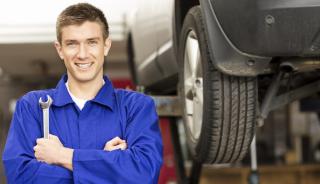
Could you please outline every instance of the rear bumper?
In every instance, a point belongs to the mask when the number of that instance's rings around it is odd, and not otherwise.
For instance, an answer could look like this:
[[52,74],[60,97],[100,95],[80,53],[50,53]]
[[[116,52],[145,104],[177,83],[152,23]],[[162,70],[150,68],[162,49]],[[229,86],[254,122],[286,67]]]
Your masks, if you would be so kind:
[[212,60],[216,66],[220,71],[231,75],[244,76],[253,76],[272,72],[269,63],[273,57],[285,57],[292,56],[307,57],[320,56],[320,2],[315,2],[311,0],[306,0],[302,2],[298,0],[287,1],[271,0],[209,0],[200,0],[206,27],[206,32],[209,42]]
[[219,23],[227,36],[236,47],[243,52],[255,55],[274,57],[275,56],[313,56],[320,55],[320,1],[308,0],[221,0],[210,0],[209,2],[214,11],[219,22]]

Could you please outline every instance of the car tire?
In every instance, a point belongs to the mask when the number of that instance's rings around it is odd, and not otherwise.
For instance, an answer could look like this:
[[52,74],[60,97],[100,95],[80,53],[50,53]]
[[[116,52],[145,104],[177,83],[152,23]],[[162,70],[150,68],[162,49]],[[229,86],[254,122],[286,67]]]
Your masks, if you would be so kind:
[[200,6],[195,6],[189,10],[185,18],[181,32],[179,46],[179,62],[180,66],[179,77],[179,95],[181,99],[183,110],[183,117],[188,147],[194,159],[202,163],[232,163],[240,161],[246,154],[249,148],[255,131],[257,103],[257,82],[255,77],[240,77],[227,75],[222,73],[216,69],[211,58],[204,27],[204,21],[201,14],[201,10]]

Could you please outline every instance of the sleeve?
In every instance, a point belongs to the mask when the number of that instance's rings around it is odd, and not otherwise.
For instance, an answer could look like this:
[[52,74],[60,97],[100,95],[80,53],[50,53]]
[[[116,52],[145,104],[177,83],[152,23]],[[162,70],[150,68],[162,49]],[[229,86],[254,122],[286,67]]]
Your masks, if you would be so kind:
[[145,98],[141,104],[137,101],[134,108],[130,110],[129,116],[132,116],[127,121],[128,125],[125,135],[128,146],[127,150],[117,150],[109,152],[101,150],[90,150],[78,149],[74,150],[73,159],[73,174],[75,183],[128,183],[132,184],[137,183],[154,184],[158,183],[159,174],[162,163],[162,140],[158,123],[158,117],[155,110],[155,106],[153,102],[150,98]]
[[73,179],[72,172],[62,167],[54,165],[51,165],[37,161],[34,155],[33,145],[35,146],[37,138],[41,137],[41,128],[39,120],[37,120],[36,115],[36,105],[32,106],[28,104],[26,100],[22,99],[17,102],[15,111],[11,123],[6,142],[3,155],[3,162],[8,183],[24,183],[48,183],[46,184],[55,183],[73,183]]

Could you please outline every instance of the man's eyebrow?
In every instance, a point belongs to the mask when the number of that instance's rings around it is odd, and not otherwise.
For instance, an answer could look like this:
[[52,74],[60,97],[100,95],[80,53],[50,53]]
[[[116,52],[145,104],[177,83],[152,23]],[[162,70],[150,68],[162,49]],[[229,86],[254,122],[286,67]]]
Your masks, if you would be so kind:
[[[75,39],[68,39],[63,41],[65,43],[76,43],[79,41]],[[100,37],[94,37],[86,39],[88,41],[99,41],[100,39]]]
[[94,37],[93,38],[89,38],[86,40],[100,40],[100,37]]
[[64,40],[65,43],[72,42],[77,42],[77,40],[70,39],[68,40]]

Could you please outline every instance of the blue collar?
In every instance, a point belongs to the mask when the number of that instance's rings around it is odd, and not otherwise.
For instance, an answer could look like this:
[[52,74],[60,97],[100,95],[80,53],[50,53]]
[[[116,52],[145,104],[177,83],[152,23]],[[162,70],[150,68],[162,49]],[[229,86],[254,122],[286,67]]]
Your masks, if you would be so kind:
[[[109,107],[113,110],[114,108],[115,100],[114,93],[114,89],[111,82],[110,81],[106,76],[102,77],[104,78],[105,83],[99,91],[95,98],[90,101]],[[55,92],[52,98],[53,98],[53,105],[60,107],[64,106],[71,103],[74,103],[65,85],[66,82],[68,78],[67,75],[63,75],[58,84],[55,90]]]

